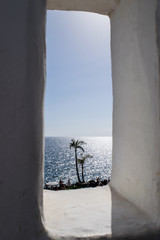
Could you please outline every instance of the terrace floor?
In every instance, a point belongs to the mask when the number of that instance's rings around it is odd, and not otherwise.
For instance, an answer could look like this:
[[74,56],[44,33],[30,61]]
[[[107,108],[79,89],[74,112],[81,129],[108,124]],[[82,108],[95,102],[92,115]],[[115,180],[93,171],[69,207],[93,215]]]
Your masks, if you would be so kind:
[[110,190],[109,185],[101,187],[80,189],[76,190],[64,190],[58,191],[44,190],[44,212],[45,224],[47,229],[52,236],[56,239],[65,237],[65,239],[87,238],[89,239],[93,237],[98,239],[100,237],[110,238],[133,235],[142,234],[153,227],[147,219],[144,213],[143,213],[126,200],[122,198],[116,193]]

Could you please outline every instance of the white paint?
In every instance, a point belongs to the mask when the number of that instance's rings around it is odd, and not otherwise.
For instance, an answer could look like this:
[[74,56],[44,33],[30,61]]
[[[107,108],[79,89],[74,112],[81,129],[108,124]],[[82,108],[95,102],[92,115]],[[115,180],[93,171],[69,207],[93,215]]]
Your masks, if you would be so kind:
[[157,45],[156,40],[156,19],[155,15],[156,9],[156,1],[152,0],[138,1],[132,1],[122,0],[116,10],[112,15],[111,19],[112,37],[112,51],[113,99],[113,164],[112,179],[111,183],[118,192],[148,214],[151,219],[159,226],[160,222],[160,211],[159,206],[160,200],[160,150],[159,146],[160,128],[159,115],[160,117],[159,88],[159,62]]
[[[125,206],[117,195],[112,193],[112,233],[127,235],[127,233],[132,235],[134,227],[129,230],[128,225],[136,227],[129,221],[136,222],[142,209],[150,221],[150,226],[153,222],[155,227],[160,228],[160,150],[159,146],[160,140],[160,109],[159,62],[160,32],[158,27],[160,23],[160,5],[158,0],[122,0],[118,1],[110,0],[48,0],[48,9],[79,10],[109,14],[111,18],[112,34],[111,42],[112,46],[113,100],[113,171],[111,184],[122,196],[131,202],[127,204],[129,211],[124,207],[122,208],[127,216],[132,208],[132,202],[139,210],[134,218],[126,218],[125,228],[127,232],[122,231],[118,224],[114,224],[114,217],[119,211],[122,215],[119,206]],[[43,107],[45,56],[45,0],[18,0],[13,2],[3,1],[0,10],[0,30],[1,34],[0,47],[1,51],[0,58],[0,150],[1,156],[0,179],[0,214],[0,240],[51,240],[43,226],[42,219],[42,193],[43,179],[42,175],[43,163]],[[136,235],[140,234],[141,230],[137,227]],[[147,232],[151,228],[147,226]]]
[[[91,238],[97,236],[105,238],[118,237],[129,235],[135,236],[137,232],[142,234],[149,229],[152,229],[150,222],[145,214],[144,214],[131,204],[127,201],[118,195],[112,190],[110,191],[109,186],[100,187],[86,189],[63,191],[54,191],[44,190],[44,210],[46,227],[50,233],[52,235],[57,239],[64,237],[69,240],[73,238],[79,238],[77,237],[86,238]],[[114,210],[111,209],[114,207]]]
[[101,235],[100,236],[107,235],[111,236],[111,196],[110,191],[108,187],[98,187],[96,188],[89,188],[77,190],[72,190],[54,191],[44,190],[44,214],[46,222],[46,228],[50,231],[52,235],[57,237],[59,236],[64,237],[71,238],[71,236],[78,237],[85,237]]
[[45,231],[41,220],[43,212],[42,207],[42,200],[43,180],[42,176],[43,164],[43,149],[42,144],[43,140],[42,109],[44,85],[44,74],[45,44],[44,40],[45,36],[45,2],[42,0],[27,1],[23,0],[18,0],[13,3],[6,1],[1,5],[0,12],[1,19],[0,24],[0,31],[1,35],[0,46],[0,107],[1,111],[0,118],[0,159],[1,163],[0,172],[0,240],[28,240],[43,239],[44,235],[46,240]]
[[47,0],[47,9],[52,10],[60,10],[85,11],[98,13],[108,15],[110,15],[115,8],[119,0]]

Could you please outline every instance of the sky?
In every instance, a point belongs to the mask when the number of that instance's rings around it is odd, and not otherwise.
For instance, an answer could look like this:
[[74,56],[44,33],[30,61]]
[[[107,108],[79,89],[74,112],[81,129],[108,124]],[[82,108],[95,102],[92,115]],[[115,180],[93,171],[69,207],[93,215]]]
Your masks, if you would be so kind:
[[46,39],[47,51],[46,63],[47,67],[46,72],[47,76],[46,79],[45,102],[45,114],[44,118],[45,122],[45,136],[62,136],[66,137],[89,136],[112,136],[112,91],[111,68],[110,43],[110,22],[107,16],[91,13],[82,12],[52,11],[48,10],[47,13]]

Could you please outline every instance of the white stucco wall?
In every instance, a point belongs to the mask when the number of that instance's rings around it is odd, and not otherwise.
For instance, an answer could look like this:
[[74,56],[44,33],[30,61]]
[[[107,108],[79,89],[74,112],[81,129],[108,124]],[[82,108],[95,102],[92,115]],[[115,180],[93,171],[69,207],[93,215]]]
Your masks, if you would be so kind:
[[66,10],[81,11],[85,11],[99,13],[103,14],[110,15],[115,8],[119,0],[47,0],[47,9],[52,10]]
[[112,179],[111,183],[118,192],[148,214],[159,227],[160,214],[159,210],[160,202],[160,122],[160,95],[159,91],[160,87],[159,80],[159,60],[157,44],[156,21],[156,0],[145,0],[135,1],[121,0],[116,10],[111,17],[111,21],[112,37],[111,41],[112,45],[112,64],[113,86],[113,162]]
[[0,240],[29,240],[42,239],[43,233],[43,226],[41,221],[42,209],[42,187],[43,151],[42,118],[43,114],[42,109],[44,87],[45,33],[45,1],[41,0],[28,1],[22,0],[11,1],[7,0],[1,4],[0,11],[0,91],[0,182]]
[[[46,4],[45,0],[34,0],[30,1],[22,0],[11,1],[7,0],[1,4],[0,13],[0,31],[1,35],[0,42],[0,107],[1,111],[0,118],[0,150],[1,156],[0,179],[0,239],[7,240],[45,240],[49,239],[42,223],[42,196],[43,176],[42,172],[43,166],[43,100],[45,76],[45,16]],[[48,9],[75,10],[81,10],[109,14],[111,18],[112,38],[112,63],[113,85],[113,171],[111,184],[120,194],[145,212],[158,227],[160,227],[159,215],[160,197],[160,152],[159,148],[160,132],[159,123],[160,119],[159,72],[159,57],[158,53],[159,39],[158,26],[160,19],[155,17],[160,15],[160,9],[156,7],[156,0],[114,0],[88,0],[84,1],[74,0],[48,0]],[[112,211],[116,210],[112,204]]]

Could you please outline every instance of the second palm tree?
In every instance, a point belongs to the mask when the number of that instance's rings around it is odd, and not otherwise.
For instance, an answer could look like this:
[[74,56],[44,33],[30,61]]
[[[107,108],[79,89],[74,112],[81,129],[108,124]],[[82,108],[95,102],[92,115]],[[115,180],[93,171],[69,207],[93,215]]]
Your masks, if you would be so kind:
[[78,161],[81,165],[82,169],[82,182],[84,183],[85,182],[84,177],[84,164],[86,159],[89,158],[93,158],[93,156],[89,154],[88,154],[84,156],[83,155],[82,153],[80,160],[79,158]]

